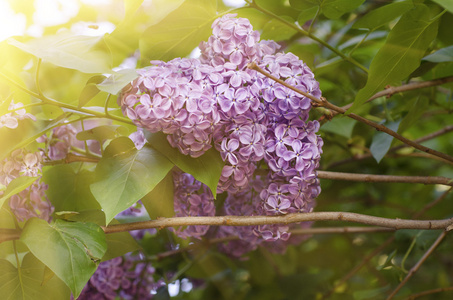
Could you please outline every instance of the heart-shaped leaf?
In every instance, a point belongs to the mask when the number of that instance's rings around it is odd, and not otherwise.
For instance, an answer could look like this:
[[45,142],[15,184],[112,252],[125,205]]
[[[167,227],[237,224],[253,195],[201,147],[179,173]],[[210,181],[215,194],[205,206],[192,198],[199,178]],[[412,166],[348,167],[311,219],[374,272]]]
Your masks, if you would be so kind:
[[105,235],[101,227],[93,223],[69,222],[61,220],[56,220],[54,224],[49,224],[44,220],[37,218],[32,218],[27,221],[22,233],[21,239],[38,259],[52,270],[71,290],[74,296],[78,297],[86,283],[95,271],[98,264],[106,251],[107,246],[105,239]]
[[96,199],[100,204],[106,216],[106,223],[108,223],[120,212],[126,209],[139,200],[153,189],[166,175],[174,165],[169,159],[154,149],[146,146],[139,150],[136,149],[134,144],[128,137],[119,137],[111,142],[105,151],[104,156],[100,161],[96,168],[96,177],[99,181],[91,185],[91,190]]

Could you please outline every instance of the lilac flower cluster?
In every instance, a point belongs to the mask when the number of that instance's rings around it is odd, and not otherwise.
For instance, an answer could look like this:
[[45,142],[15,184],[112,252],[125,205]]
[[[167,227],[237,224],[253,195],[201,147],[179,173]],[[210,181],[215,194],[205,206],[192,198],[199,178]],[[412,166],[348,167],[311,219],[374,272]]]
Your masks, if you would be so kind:
[[[320,127],[318,121],[307,121],[311,105],[310,99],[301,95],[261,74],[246,67],[253,60],[264,70],[291,85],[316,97],[321,97],[319,85],[310,69],[292,53],[275,53],[280,46],[272,41],[260,41],[260,33],[253,30],[249,20],[226,15],[214,21],[212,34],[207,41],[200,44],[201,54],[200,59],[177,58],[169,62],[152,61],[153,66],[139,71],[140,76],[132,82],[131,87],[120,96],[118,102],[124,114],[134,121],[136,125],[153,132],[160,131],[168,134],[169,143],[184,154],[198,157],[213,145],[219,152],[225,163],[217,189],[217,193],[228,192],[224,213],[234,215],[273,215],[312,211],[320,189],[316,174],[322,149],[323,142],[316,133]],[[175,207],[179,215],[214,215],[212,196],[200,197],[206,194],[200,184],[187,174],[178,176],[175,185]],[[217,235],[236,234],[243,240],[253,240],[251,234],[265,241],[289,240],[288,226],[266,225],[249,228],[222,228],[217,231]],[[207,228],[201,229],[179,235],[198,237],[206,232]],[[248,248],[253,248],[261,241],[255,240]],[[257,172],[267,172],[267,176],[255,176]],[[199,192],[196,199],[192,199],[194,190]]]
[[[39,152],[33,153],[23,149],[17,149],[11,153],[10,157],[7,158],[0,162],[0,184],[7,186],[16,178],[22,176],[37,177],[37,180],[30,186],[19,193],[12,196],[9,201],[9,206],[19,222],[24,221],[32,217],[39,217],[49,222],[54,209],[46,197],[45,192],[48,188],[46,184],[40,182],[41,165],[42,156]],[[0,191],[0,198],[4,193],[4,191]]]
[[153,299],[153,294],[159,287],[164,285],[163,279],[156,282],[153,278],[155,270],[150,263],[142,261],[144,259],[140,254],[136,255],[128,254],[122,257],[119,257],[106,261],[100,263],[96,271],[82,291],[78,299],[82,300],[87,299],[91,300],[118,299]]
[[8,110],[13,112],[11,112],[7,113],[0,116],[0,128],[5,127],[12,129],[14,129],[18,127],[19,123],[19,121],[27,118],[36,121],[36,117],[31,114],[26,112],[25,108],[20,108],[23,107],[23,104],[19,102],[20,103],[15,104],[14,101],[11,101]]
[[[207,186],[196,180],[192,175],[178,171],[173,171],[174,189],[174,204],[175,216],[179,217],[192,216],[215,216],[215,211],[214,198],[210,190]],[[209,228],[207,225],[201,225],[197,226],[188,226],[185,228],[179,228],[175,231],[177,235],[183,238],[191,237],[198,238],[206,234]]]

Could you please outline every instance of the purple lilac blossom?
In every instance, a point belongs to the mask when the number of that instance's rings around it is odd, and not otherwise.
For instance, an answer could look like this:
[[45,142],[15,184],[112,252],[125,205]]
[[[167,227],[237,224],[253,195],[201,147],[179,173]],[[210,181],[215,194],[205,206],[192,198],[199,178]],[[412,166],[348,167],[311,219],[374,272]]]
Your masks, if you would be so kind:
[[[25,221],[32,217],[38,217],[49,222],[54,209],[50,203],[45,193],[48,186],[40,181],[40,176],[42,167],[41,163],[42,159],[41,153],[37,152],[33,153],[23,149],[17,149],[11,153],[9,157],[0,162],[0,184],[7,186],[16,178],[23,176],[35,177],[38,179],[24,190],[12,196],[9,201],[9,206],[19,222]],[[4,191],[0,191],[0,197],[3,195]]]
[[84,288],[78,299],[82,300],[87,299],[148,299],[152,299],[155,292],[159,287],[164,285],[163,279],[156,282],[153,278],[155,270],[150,263],[144,261],[144,257],[140,254],[137,255],[127,254],[122,257],[118,257],[108,261],[101,262],[97,269]]
[[29,113],[27,113],[25,109],[21,109],[22,106],[23,108],[23,104],[19,102],[16,105],[12,99],[8,109],[9,111],[14,110],[14,111],[0,116],[0,128],[5,127],[12,129],[14,129],[18,127],[20,119],[21,120],[23,120],[27,118],[36,121],[36,117]]
[[[261,68],[291,85],[316,97],[321,97],[319,85],[310,69],[292,53],[275,53],[280,46],[272,41],[260,41],[260,33],[254,30],[248,20],[228,13],[212,23],[212,34],[208,41],[200,43],[201,57],[197,59],[178,58],[169,62],[151,61],[152,66],[139,71],[140,75],[118,99],[124,115],[133,120],[136,125],[152,132],[161,131],[167,134],[169,143],[183,154],[198,157],[213,145],[225,163],[217,189],[217,193],[228,192],[224,210],[225,214],[242,215],[276,215],[309,212],[313,210],[320,188],[316,173],[322,151],[323,140],[316,134],[319,128],[318,121],[307,121],[311,103],[309,99],[248,68],[250,62],[255,61]],[[175,209],[180,216],[215,215],[214,207],[209,204],[212,197],[190,175],[179,173],[175,178]],[[254,249],[261,241],[289,240],[288,226],[274,225],[264,225],[241,229],[221,228],[216,232],[220,236],[230,234],[239,236],[241,245],[248,249]],[[208,226],[179,230],[178,234],[185,237],[193,236],[198,238],[206,233]],[[268,175],[260,178],[254,176],[255,171],[262,167],[268,170]],[[249,240],[251,234],[257,238],[248,248],[244,246],[244,241]],[[246,211],[238,212],[233,209],[235,204]],[[290,227],[307,226],[298,224]],[[140,139],[138,132],[135,139]]]

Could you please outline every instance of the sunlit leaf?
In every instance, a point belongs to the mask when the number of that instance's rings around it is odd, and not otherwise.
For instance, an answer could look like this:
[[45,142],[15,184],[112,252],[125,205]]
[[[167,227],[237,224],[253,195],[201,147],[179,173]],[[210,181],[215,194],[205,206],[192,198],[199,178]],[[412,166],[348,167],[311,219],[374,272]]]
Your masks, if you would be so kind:
[[143,60],[146,62],[150,60],[162,60],[167,61],[177,57],[183,57],[189,54],[200,42],[207,39],[211,32],[211,25],[214,20],[220,16],[216,14],[216,1],[206,0],[187,0],[177,9],[171,13],[160,22],[150,27],[144,32],[140,42],[140,50]]
[[102,91],[115,95],[128,84],[135,79],[138,75],[135,69],[124,69],[114,73],[97,85],[97,88]]
[[37,177],[22,176],[14,179],[9,183],[4,193],[0,199],[0,207],[2,207],[5,201],[12,196],[19,193],[27,188],[31,185],[37,180]]
[[105,80],[105,76],[101,75],[96,75],[91,78],[87,81],[86,85],[79,96],[79,102],[78,107],[82,107],[90,101],[93,97],[97,95],[100,91],[96,84],[98,84]]
[[75,297],[77,298],[88,280],[95,271],[106,250],[105,234],[102,229],[98,225],[91,223],[69,222],[61,220],[56,220],[54,224],[49,224],[44,220],[37,218],[33,218],[28,220],[22,232],[21,239],[35,256],[48,267],[62,280],[68,285]]
[[338,19],[344,14],[353,10],[362,4],[365,0],[325,0],[323,1],[322,2],[322,11],[324,15],[328,18],[333,19]]
[[224,163],[220,156],[219,152],[212,148],[207,151],[201,156],[197,158],[193,158],[187,155],[180,153],[178,149],[172,147],[168,142],[166,138],[166,135],[160,132],[154,133],[145,132],[145,136],[151,146],[167,157],[168,159],[183,171],[192,175],[199,181],[207,185],[211,190],[215,198],[217,187],[224,164]]
[[166,175],[173,165],[166,157],[154,149],[146,146],[139,150],[136,149],[134,144],[128,137],[121,137],[112,141],[106,149],[103,157],[96,167],[96,177],[98,181],[91,185],[91,190],[96,199],[100,204],[106,215],[106,222],[109,223],[116,214],[126,209],[139,200],[153,189]]
[[416,8],[405,13],[391,31],[384,46],[379,51],[374,58],[370,67],[368,79],[366,85],[358,92],[353,105],[348,111],[351,112],[366,101],[370,97],[383,88],[388,84],[404,79],[409,75],[420,65],[420,61],[431,42],[435,37],[437,33],[438,18],[431,19],[429,15],[429,9],[424,5],[417,5]]
[[46,266],[30,253],[28,253],[24,258],[19,269],[6,260],[0,259],[0,288],[0,293],[7,299],[53,299],[57,300],[62,299],[69,299],[70,295],[70,292],[68,288],[60,279],[55,276],[44,281],[44,277],[43,277]]
[[103,73],[108,72],[111,68],[110,63],[110,59],[107,53],[96,48],[96,45],[103,39],[100,37],[77,35],[68,30],[57,33],[58,34],[51,36],[46,36],[28,41],[30,42],[23,43],[13,38],[9,39],[9,43],[24,51],[32,54],[44,60],[65,68],[75,69],[85,73]]

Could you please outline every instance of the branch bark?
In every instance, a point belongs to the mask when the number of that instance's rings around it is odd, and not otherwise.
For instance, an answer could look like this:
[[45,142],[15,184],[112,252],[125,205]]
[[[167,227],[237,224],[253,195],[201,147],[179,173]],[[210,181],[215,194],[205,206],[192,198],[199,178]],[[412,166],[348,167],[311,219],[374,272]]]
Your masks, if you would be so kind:
[[449,186],[453,186],[453,179],[437,176],[403,176],[381,175],[364,174],[350,173],[337,172],[323,171],[318,171],[318,178],[337,180],[357,181],[362,182],[380,182],[411,183],[434,184],[440,184]]
[[419,150],[430,154],[434,156],[437,156],[449,161],[453,162],[453,157],[446,154],[419,144],[402,136],[396,132],[381,124],[376,123],[369,120],[353,113],[346,114],[346,111],[346,110],[333,104],[329,102],[323,98],[319,99],[305,92],[290,85],[278,78],[261,69],[254,61],[248,65],[248,68],[252,69],[275,81],[296,92],[312,100],[313,104],[317,106],[323,107],[339,113],[344,114],[349,117],[363,123],[368,125],[378,130],[386,133],[401,141],[406,144],[411,146]]
[[423,229],[427,230],[434,229],[440,229],[449,230],[453,229],[453,218],[441,220],[417,220],[395,219],[385,218],[347,212],[313,212],[311,213],[290,214],[278,216],[225,216],[203,217],[185,217],[163,218],[155,220],[113,225],[103,227],[106,234],[111,233],[152,228],[161,228],[181,226],[200,225],[227,226],[254,226],[268,224],[287,224],[311,221],[341,221],[359,223],[369,225],[396,229]]

